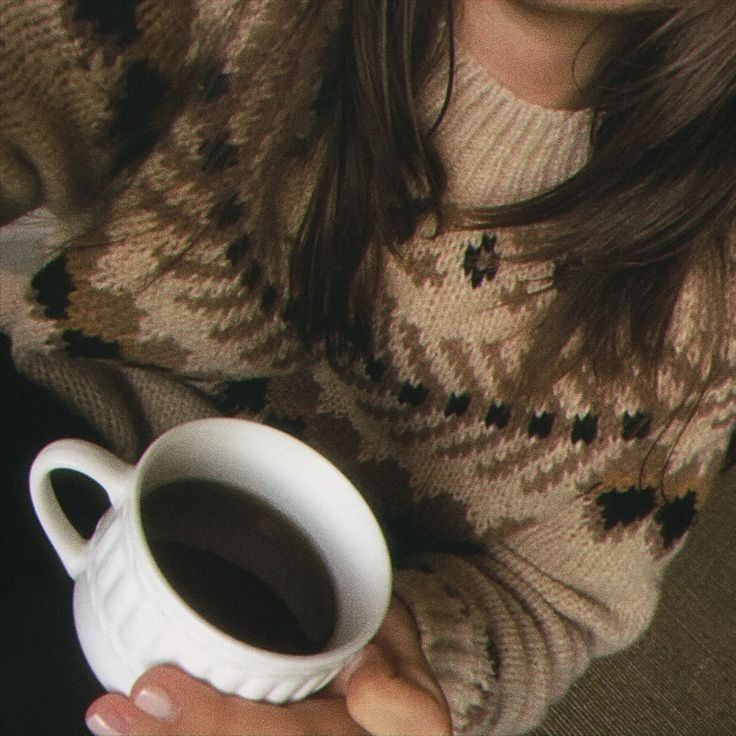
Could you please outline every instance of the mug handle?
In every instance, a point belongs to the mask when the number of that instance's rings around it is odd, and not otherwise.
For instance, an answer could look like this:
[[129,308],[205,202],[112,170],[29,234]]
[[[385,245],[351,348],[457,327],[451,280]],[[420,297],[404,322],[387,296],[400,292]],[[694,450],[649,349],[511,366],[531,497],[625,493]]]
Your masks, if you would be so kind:
[[80,440],[67,439],[54,442],[42,449],[32,464],[29,478],[31,498],[35,512],[46,534],[71,578],[76,579],[87,566],[89,554],[89,543],[75,529],[62,509],[53,490],[50,477],[51,472],[57,469],[67,469],[80,472],[100,484],[110,500],[113,509],[118,509],[133,486],[134,467],[127,464],[106,450],[94,444]]

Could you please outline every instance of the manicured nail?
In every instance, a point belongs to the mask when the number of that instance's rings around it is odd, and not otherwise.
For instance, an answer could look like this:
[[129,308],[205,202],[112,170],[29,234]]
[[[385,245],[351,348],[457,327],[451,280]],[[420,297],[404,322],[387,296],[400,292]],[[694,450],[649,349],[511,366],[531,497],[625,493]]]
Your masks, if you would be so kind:
[[177,714],[179,709],[172,700],[170,695],[162,688],[155,686],[150,686],[142,688],[135,697],[134,704],[141,710],[147,714],[158,719],[167,720],[173,719]]
[[126,726],[122,719],[118,718],[111,714],[104,718],[98,713],[94,713],[86,719],[87,728],[96,736],[124,736],[126,730]]

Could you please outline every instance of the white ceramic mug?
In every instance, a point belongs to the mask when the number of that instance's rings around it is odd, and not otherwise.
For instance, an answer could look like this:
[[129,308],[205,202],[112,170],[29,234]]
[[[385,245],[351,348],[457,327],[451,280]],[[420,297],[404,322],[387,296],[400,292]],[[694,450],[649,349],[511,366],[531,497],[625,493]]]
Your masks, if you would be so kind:
[[[289,435],[269,427],[237,419],[214,418],[194,421],[169,430],[151,445],[136,466],[130,466],[96,445],[77,440],[62,440],[45,447],[34,461],[30,476],[31,495],[38,518],[70,576],[74,579],[74,616],[78,637],[90,667],[107,690],[128,693],[137,678],[150,667],[163,663],[173,663],[224,692],[280,704],[301,699],[325,686],[354,654],[374,636],[382,621],[390,601],[391,571],[386,544],[379,527],[368,506],[346,477],[318,453]],[[141,520],[141,502],[152,490],[170,482],[203,479],[246,490],[288,517],[311,541],[328,570],[334,588],[336,624],[327,644],[317,654],[285,654],[258,648],[221,631],[198,614],[172,587],[155,561]],[[82,472],[103,486],[112,506],[102,517],[92,538],[87,542],[75,530],[61,508],[52,489],[50,472],[64,468]]]

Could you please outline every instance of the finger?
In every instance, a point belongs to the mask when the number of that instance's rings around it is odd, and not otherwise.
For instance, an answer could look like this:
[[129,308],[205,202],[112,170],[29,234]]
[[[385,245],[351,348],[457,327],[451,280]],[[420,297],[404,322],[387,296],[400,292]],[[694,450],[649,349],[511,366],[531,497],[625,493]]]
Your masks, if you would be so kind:
[[249,701],[235,696],[224,695],[207,684],[188,675],[175,667],[161,666],[149,671],[138,680],[132,689],[130,698],[114,694],[103,696],[88,709],[88,726],[95,736],[228,736],[299,736],[318,733],[333,736],[365,736],[365,732],[349,716],[343,698],[313,698],[287,707]]
[[[131,697],[135,705],[151,715],[172,718],[167,714],[172,713],[178,730],[164,732],[189,736],[195,735],[230,736],[298,736],[321,734],[328,736],[365,736],[365,732],[350,718],[343,698],[316,697],[285,706],[278,706],[268,703],[251,701],[235,696],[224,695],[207,684],[188,675],[175,667],[163,666],[152,670],[141,678],[132,689]],[[163,690],[172,704],[157,702]]]
[[446,701],[422,649],[418,628],[409,610],[398,598],[394,597],[383,625],[374,640],[386,656],[390,657],[398,674],[406,680],[431,693],[442,706],[446,709]]
[[99,698],[88,708],[85,719],[87,727],[94,736],[125,736],[133,732],[135,725],[136,714],[131,712],[131,705],[125,696],[118,694],[108,694]]
[[346,686],[346,703],[348,711],[353,720],[374,736],[395,736],[398,732],[404,736],[445,736],[452,732],[444,701],[440,702],[432,690],[428,690],[403,676],[374,643],[365,647],[363,661],[352,674]]
[[146,673],[134,684],[129,699],[119,694],[109,694],[95,701],[87,712],[87,726],[97,736],[136,736],[144,734],[152,736],[195,734],[203,736],[230,733],[222,730],[221,725],[231,722],[232,698],[220,693],[205,683],[192,677],[172,666],[158,666]]
[[[379,647],[385,656],[394,663],[394,667],[401,668],[405,662],[408,670],[407,674],[413,675],[424,667],[428,671],[423,683],[435,690],[433,678],[430,674],[430,670],[422,652],[419,638],[414,622],[406,608],[395,598],[394,598],[381,626],[371,643]],[[357,653],[345,666],[338,675],[328,686],[325,691],[330,694],[344,694],[349,680],[357,669],[363,665],[369,646]]]

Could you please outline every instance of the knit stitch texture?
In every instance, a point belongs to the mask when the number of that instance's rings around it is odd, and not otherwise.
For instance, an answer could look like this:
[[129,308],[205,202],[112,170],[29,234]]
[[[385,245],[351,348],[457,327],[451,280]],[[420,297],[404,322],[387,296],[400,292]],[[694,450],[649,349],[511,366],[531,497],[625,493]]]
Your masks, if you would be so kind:
[[[72,0],[0,0],[0,222],[8,223],[44,204],[55,226],[45,264],[21,274],[0,255],[0,327],[11,335],[18,369],[51,388],[91,421],[119,454],[132,461],[159,432],[188,419],[218,413],[257,419],[295,434],[330,458],[355,482],[379,516],[393,549],[396,592],[412,610],[421,632],[423,648],[450,704],[456,734],[517,735],[534,726],[594,658],[620,650],[641,635],[655,611],[663,568],[682,545],[720,467],[736,414],[733,325],[725,325],[725,340],[712,348],[701,294],[715,287],[696,264],[686,282],[655,381],[632,362],[604,383],[582,366],[557,379],[543,400],[525,400],[518,392],[517,370],[557,286],[554,264],[523,261],[523,231],[419,232],[385,258],[374,316],[374,354],[337,372],[319,348],[307,350],[288,322],[288,254],[314,176],[307,152],[319,121],[315,108],[330,35],[339,19],[340,2],[325,0],[313,14],[304,0],[118,0],[106,4]],[[453,96],[435,140],[449,172],[448,200],[460,206],[504,203],[543,191],[574,173],[587,160],[590,113],[548,110],[520,100],[490,79],[460,47]],[[446,79],[439,69],[426,87],[422,112],[429,120],[442,102]],[[718,296],[730,306],[735,291]]]

